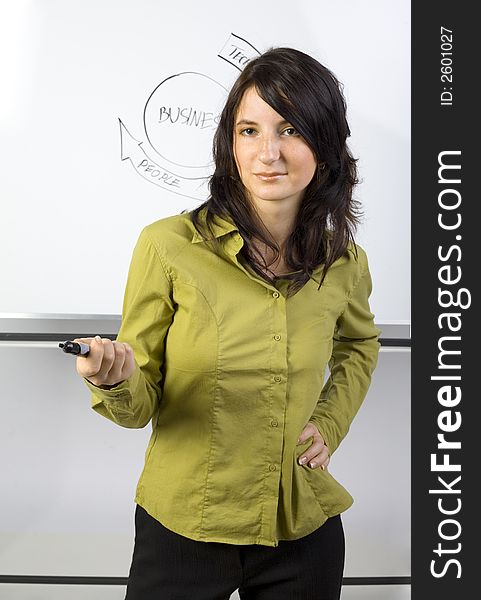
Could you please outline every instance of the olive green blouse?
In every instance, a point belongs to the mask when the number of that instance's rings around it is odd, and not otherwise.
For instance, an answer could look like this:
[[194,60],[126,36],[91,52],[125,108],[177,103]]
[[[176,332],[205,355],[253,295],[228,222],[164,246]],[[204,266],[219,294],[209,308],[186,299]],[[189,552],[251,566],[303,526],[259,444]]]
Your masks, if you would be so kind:
[[[279,540],[298,539],[317,529],[326,519],[347,509],[354,500],[328,470],[335,470],[335,458],[326,471],[297,463],[297,458],[312,444],[312,438],[297,446],[297,438],[309,420],[316,424],[332,455],[344,437],[368,390],[378,357],[380,330],[375,327],[368,301],[372,285],[365,251],[357,244],[357,258],[353,247],[332,265],[320,289],[321,265],[300,291],[286,299],[287,281],[277,281],[277,287],[245,268],[237,256],[244,242],[234,222],[218,218],[214,233],[223,246],[217,254],[194,228],[188,212],[158,220],[143,228],[133,253],[124,298],[121,326],[116,339],[130,344],[135,352],[136,370],[129,379],[106,391],[84,380],[92,394],[92,409],[125,428],[142,428],[152,421],[152,433],[145,455],[145,465],[138,483],[135,501],[168,529],[194,540],[276,546]],[[330,376],[324,381],[327,364]]]

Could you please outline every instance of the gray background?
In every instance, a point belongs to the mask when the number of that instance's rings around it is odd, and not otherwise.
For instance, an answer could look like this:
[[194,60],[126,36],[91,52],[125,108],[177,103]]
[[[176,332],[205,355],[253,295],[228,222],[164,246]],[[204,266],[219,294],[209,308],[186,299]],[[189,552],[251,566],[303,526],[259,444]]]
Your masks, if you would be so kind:
[[[2,419],[0,423],[2,490],[0,521],[0,574],[28,575],[127,576],[133,547],[134,491],[143,463],[150,425],[139,431],[121,428],[91,411],[88,390],[75,372],[75,359],[60,352],[54,343],[2,342],[0,346],[0,363],[9,375],[4,381],[0,404]],[[347,542],[345,577],[397,577],[410,575],[410,378],[410,353],[408,348],[382,347],[371,389],[348,434],[330,463],[330,471],[353,495],[355,503],[343,516]],[[0,598],[61,598],[60,586],[0,585]],[[365,596],[367,586],[345,587],[343,599],[356,598],[407,599],[408,586],[373,587],[372,595]],[[122,598],[122,589],[99,586],[92,598]],[[70,585],[74,599],[87,593],[83,585],[78,592]]]

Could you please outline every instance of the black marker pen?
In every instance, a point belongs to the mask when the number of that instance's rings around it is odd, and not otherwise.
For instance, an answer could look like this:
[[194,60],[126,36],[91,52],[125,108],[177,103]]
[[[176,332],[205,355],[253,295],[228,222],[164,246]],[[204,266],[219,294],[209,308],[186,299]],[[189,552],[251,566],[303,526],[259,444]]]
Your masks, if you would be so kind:
[[58,344],[61,349],[62,347],[63,352],[68,353],[75,355],[87,356],[90,350],[90,346],[87,344],[79,342],[67,341]]

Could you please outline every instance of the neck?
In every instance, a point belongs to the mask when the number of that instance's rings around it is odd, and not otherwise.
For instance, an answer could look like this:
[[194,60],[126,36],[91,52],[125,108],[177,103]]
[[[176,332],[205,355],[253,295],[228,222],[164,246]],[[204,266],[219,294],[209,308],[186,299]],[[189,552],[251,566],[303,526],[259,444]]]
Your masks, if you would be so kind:
[[284,261],[284,244],[294,228],[294,224],[297,213],[297,207],[294,212],[291,207],[287,208],[276,203],[266,202],[264,206],[255,205],[255,212],[266,228],[273,239],[279,247],[280,253],[276,260],[274,251],[260,240],[253,239],[252,241],[254,246],[269,266],[270,273],[281,274],[285,273],[289,270]]
[[293,230],[295,221],[297,215],[298,207],[286,206],[271,202],[265,202],[262,206],[255,205],[255,211],[273,239],[281,248]]

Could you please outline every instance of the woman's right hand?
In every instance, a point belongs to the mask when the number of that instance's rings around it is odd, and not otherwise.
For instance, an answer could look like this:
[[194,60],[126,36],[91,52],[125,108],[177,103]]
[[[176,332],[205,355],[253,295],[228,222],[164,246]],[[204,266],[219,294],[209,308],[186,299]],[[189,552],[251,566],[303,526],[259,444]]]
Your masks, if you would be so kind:
[[134,352],[129,344],[95,336],[95,338],[77,338],[72,341],[88,344],[90,346],[90,350],[87,356],[78,356],[76,360],[76,366],[78,374],[97,386],[114,386],[129,378],[134,373],[135,367],[135,363]]

